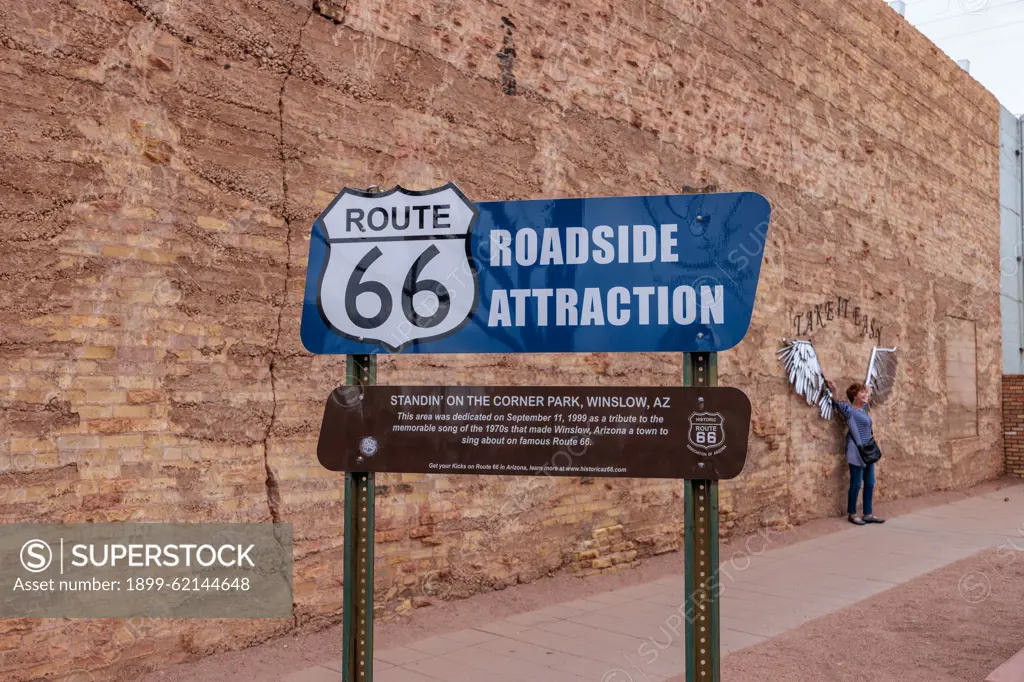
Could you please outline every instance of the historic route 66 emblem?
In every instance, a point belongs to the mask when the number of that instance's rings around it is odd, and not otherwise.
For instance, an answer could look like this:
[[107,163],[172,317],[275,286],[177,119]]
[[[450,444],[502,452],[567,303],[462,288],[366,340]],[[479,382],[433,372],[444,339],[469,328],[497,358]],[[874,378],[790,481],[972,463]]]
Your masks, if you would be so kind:
[[384,193],[369,193],[345,188],[320,218],[321,227],[327,236],[328,258],[319,282],[317,303],[323,320],[342,336],[359,342],[379,344],[394,352],[413,342],[434,340],[450,335],[467,323],[475,310],[479,295],[479,284],[470,256],[470,238],[479,210],[451,183],[439,188],[418,193],[399,187]]
[[688,442],[687,446],[690,451],[703,456],[709,456],[721,452],[725,446],[724,416],[719,413],[695,412],[690,415],[689,419]]

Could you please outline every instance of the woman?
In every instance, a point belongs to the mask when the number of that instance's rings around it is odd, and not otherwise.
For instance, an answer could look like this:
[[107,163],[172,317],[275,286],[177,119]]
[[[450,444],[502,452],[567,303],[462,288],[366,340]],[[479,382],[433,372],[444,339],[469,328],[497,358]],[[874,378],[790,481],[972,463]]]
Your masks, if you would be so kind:
[[[875,480],[874,463],[865,466],[858,449],[858,445],[865,445],[872,437],[872,421],[866,410],[867,404],[870,397],[870,389],[863,384],[855,382],[849,386],[846,392],[850,404],[831,399],[833,406],[843,414],[849,428],[846,440],[846,456],[850,471],[850,482],[847,508],[849,521],[856,525],[864,525],[868,523],[885,523],[883,519],[872,514],[872,497]],[[863,518],[856,515],[857,499],[862,483],[864,492],[863,497]],[[837,394],[835,383],[826,381],[833,395]]]

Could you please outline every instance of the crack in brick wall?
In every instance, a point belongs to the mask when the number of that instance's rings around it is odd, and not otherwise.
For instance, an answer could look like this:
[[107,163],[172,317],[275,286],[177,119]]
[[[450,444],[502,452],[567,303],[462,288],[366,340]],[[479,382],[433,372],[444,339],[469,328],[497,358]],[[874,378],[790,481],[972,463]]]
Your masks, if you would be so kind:
[[516,59],[516,51],[513,32],[516,27],[509,18],[502,16],[502,23],[504,30],[502,41],[502,49],[496,54],[500,69],[502,90],[506,95],[513,96],[517,95],[516,84],[516,78],[513,71]]
[[285,274],[277,317],[277,328],[268,369],[270,378],[273,406],[263,443],[268,508],[274,524],[281,522],[281,493],[278,478],[270,462],[268,442],[273,432],[279,406],[278,402],[275,369],[282,329],[282,318],[289,304],[288,287],[291,280],[292,256],[292,222],[290,218],[288,204],[289,196],[285,134],[285,94],[288,81],[292,74],[297,56],[301,50],[303,35],[309,23],[319,11],[319,3],[315,3],[311,8],[308,16],[300,29],[295,43],[290,52],[287,72],[282,80],[278,98],[279,148],[279,159],[281,166],[282,215],[286,232],[286,255]]

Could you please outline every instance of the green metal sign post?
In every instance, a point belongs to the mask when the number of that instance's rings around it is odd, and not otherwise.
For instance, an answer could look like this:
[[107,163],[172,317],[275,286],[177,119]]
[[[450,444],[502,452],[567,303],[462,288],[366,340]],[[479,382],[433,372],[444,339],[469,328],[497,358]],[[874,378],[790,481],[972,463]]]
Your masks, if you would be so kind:
[[[685,611],[685,672],[687,682],[720,682],[720,623],[718,582],[719,562],[719,534],[718,481],[698,480],[684,480],[684,577],[686,606]],[[718,386],[717,353],[683,353],[683,385],[688,386]],[[715,184],[700,188],[684,187],[682,193],[708,193],[717,191]]]
[[[373,674],[372,646],[373,630],[375,474],[367,472],[350,472],[345,474],[343,620],[343,682],[371,682]],[[347,355],[346,360],[346,384],[353,386],[368,386],[376,383],[376,355]]]
[[[720,682],[720,627],[718,590],[719,546],[718,482],[709,480],[684,480],[684,554],[686,607],[685,612],[685,669],[687,682]],[[684,353],[684,386],[718,386],[717,353]]]

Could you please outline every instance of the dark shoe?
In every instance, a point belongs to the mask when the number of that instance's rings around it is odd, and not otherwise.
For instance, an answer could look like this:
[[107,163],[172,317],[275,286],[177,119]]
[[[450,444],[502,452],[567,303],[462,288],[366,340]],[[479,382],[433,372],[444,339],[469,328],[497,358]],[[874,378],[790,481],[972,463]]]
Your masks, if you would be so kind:
[[866,525],[866,521],[865,521],[858,517],[854,515],[849,515],[848,518],[849,522],[858,525]]
[[877,517],[873,515],[869,515],[862,518],[865,523],[874,523],[881,524],[885,522],[885,519]]

